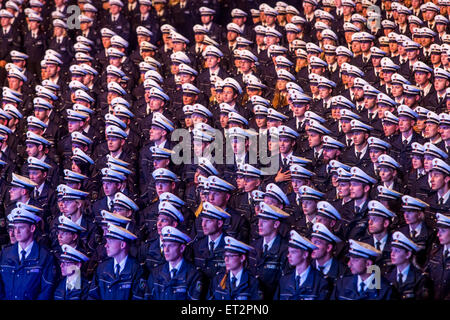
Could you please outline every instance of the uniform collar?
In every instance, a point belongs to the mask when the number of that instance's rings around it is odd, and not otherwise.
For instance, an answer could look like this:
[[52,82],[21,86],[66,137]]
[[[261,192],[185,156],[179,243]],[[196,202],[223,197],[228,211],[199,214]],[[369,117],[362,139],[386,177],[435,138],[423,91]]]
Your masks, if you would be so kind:
[[116,265],[118,264],[120,266],[119,273],[121,273],[124,269],[128,258],[128,254],[119,264],[117,261],[115,257],[114,260],[114,272],[116,272]]
[[34,241],[32,241],[26,248],[22,248],[19,243],[18,245],[18,249],[19,259],[21,259],[22,258],[21,251],[24,250],[26,251],[25,258],[29,256],[33,247]]
[[297,273],[297,269],[295,273],[295,277],[299,276],[300,277],[299,286],[301,286],[306,280],[309,274],[311,267],[312,266],[307,266],[309,267],[300,274]]
[[232,275],[234,274],[230,271],[230,282],[232,278],[235,277],[236,279],[235,287],[238,287],[240,283],[243,273],[244,268],[242,268],[236,275]]

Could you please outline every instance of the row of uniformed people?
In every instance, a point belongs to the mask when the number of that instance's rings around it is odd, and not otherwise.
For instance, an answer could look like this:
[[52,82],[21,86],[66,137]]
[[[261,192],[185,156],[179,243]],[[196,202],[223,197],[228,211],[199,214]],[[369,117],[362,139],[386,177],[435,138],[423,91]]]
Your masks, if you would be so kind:
[[[204,298],[222,300],[254,300],[271,298],[285,300],[323,300],[327,299],[350,300],[432,299],[445,299],[448,294],[448,284],[443,277],[442,261],[448,258],[448,249],[437,250],[427,267],[428,274],[420,271],[413,263],[413,257],[421,248],[399,230],[393,234],[390,255],[393,266],[386,276],[370,270],[382,252],[371,245],[349,239],[348,270],[333,256],[333,249],[341,240],[320,222],[315,224],[310,240],[295,231],[290,232],[289,242],[282,243],[277,231],[280,220],[288,215],[281,210],[263,203],[261,207],[260,228],[265,240],[272,238],[262,251],[224,234],[219,223],[215,233],[211,227],[214,222],[221,222],[229,215],[219,208],[209,204],[202,213],[205,225],[210,224],[209,247],[202,249],[209,252],[209,260],[214,254],[216,273],[207,281],[204,276],[206,263],[196,260],[194,265],[184,257],[190,237],[172,226],[164,226],[161,230],[161,247],[166,261],[149,273],[148,279],[139,263],[130,253],[131,242],[138,238],[128,230],[113,223],[107,223],[105,230],[105,246],[107,258],[96,268],[93,280],[89,282],[84,275],[83,266],[89,258],[71,245],[63,244],[58,258],[61,269],[57,269],[55,257],[35,239],[40,218],[25,207],[15,209],[10,218],[16,243],[3,250],[0,257],[0,291],[2,299],[56,299],[75,300],[84,299],[127,300],[131,299],[196,300]],[[448,242],[450,219],[443,215],[438,214],[439,237],[441,242]],[[61,230],[70,232],[79,227],[69,219],[61,217],[59,226]],[[370,208],[373,216],[383,217],[389,211],[377,202]],[[281,265],[287,266],[287,261],[290,268],[284,273]]]

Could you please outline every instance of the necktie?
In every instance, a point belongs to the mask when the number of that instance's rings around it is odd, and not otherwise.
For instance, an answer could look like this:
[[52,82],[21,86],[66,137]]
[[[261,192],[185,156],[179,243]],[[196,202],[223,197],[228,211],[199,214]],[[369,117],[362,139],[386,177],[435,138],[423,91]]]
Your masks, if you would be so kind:
[[314,151],[314,158],[317,159],[318,159],[319,155],[319,152],[318,151]]
[[318,269],[323,275],[324,273],[325,266],[318,266]]
[[415,230],[413,230],[410,232],[411,238],[415,239],[413,238],[416,238],[417,234],[417,231]]
[[406,146],[408,145],[408,143],[407,139],[404,139],[403,141],[403,145]]
[[357,150],[356,154],[356,158],[359,159],[361,158],[361,153],[363,152],[358,152]]
[[209,243],[209,247],[211,255],[214,251],[214,241],[211,240]]
[[26,251],[22,249],[21,254],[20,264],[21,263],[23,263],[25,259],[26,255]]
[[444,201],[443,202],[443,197],[442,197],[438,200],[438,204],[441,205],[443,205]]
[[171,270],[171,277],[172,279],[176,276],[177,270],[178,269],[174,268]]
[[360,288],[359,292],[362,293],[364,292],[365,288],[365,283],[363,282],[360,283],[360,287],[359,290]]
[[446,259],[449,255],[449,251],[447,248],[444,252],[444,259]]
[[295,278],[295,286],[297,291],[300,286],[300,281],[301,279],[299,275],[298,274]]
[[401,286],[403,282],[403,275],[404,274],[400,273],[398,275],[398,284]]
[[264,255],[267,254],[268,250],[268,244],[264,244],[264,252],[263,250]]
[[115,269],[115,277],[118,278],[120,274],[120,265],[118,264],[116,264]]
[[283,161],[283,166],[287,166],[288,162],[287,164],[287,158],[284,158]]
[[381,246],[381,242],[379,241],[377,241],[376,244],[376,249],[379,250],[380,250]]
[[39,193],[37,189],[35,189],[34,192],[34,197],[36,200],[39,196]]
[[351,146],[352,139],[346,139],[346,142],[347,146]]
[[231,279],[231,289],[235,289],[236,287],[237,278],[234,276],[232,276]]

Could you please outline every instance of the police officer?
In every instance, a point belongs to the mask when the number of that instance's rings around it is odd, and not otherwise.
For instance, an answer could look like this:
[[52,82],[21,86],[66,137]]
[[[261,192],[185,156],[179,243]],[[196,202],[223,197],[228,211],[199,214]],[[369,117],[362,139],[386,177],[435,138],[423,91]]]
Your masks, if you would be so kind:
[[249,271],[246,267],[249,252],[254,249],[250,246],[231,237],[227,236],[225,239],[225,248],[224,257],[226,269],[226,272],[221,272],[214,277],[209,288],[207,299],[210,300],[260,300],[263,298],[259,282]]
[[224,224],[226,219],[230,218],[230,215],[222,209],[208,202],[204,202],[202,206],[202,210],[199,217],[202,219],[202,227],[204,236],[196,238],[192,245],[194,253],[194,262],[197,268],[202,271],[209,280],[211,280],[219,273],[225,271],[225,264],[223,256],[224,255],[225,239],[226,235],[223,230]]
[[204,292],[203,281],[203,277],[200,270],[196,270],[195,266],[190,263],[183,258],[183,253],[186,249],[186,245],[191,241],[190,237],[173,227],[169,226],[165,226],[161,232],[164,250],[164,255],[167,262],[161,266],[153,270],[148,279],[146,297],[151,300],[199,300],[202,296]]
[[107,226],[107,232],[105,236],[107,238],[105,246],[109,259],[99,264],[90,285],[88,300],[141,300],[144,298],[145,286],[145,281],[142,276],[143,271],[136,259],[128,255],[131,243],[138,238],[135,235],[122,227],[109,223]]
[[250,269],[260,281],[264,297],[273,297],[278,283],[283,272],[286,268],[287,242],[280,234],[279,230],[281,225],[281,221],[290,216],[287,213],[277,207],[264,203],[260,203],[260,211],[257,216],[258,218],[258,229],[260,238],[251,244],[255,249],[250,255]]
[[[370,245],[350,239],[349,260],[348,265],[352,275],[342,275],[337,279],[335,287],[331,296],[331,299],[336,300],[390,300],[395,298],[395,290],[381,274],[371,273],[367,268],[373,265],[376,258],[382,253]],[[374,283],[375,274],[380,277],[378,282]]]
[[54,289],[56,285],[57,273],[54,257],[43,247],[35,241],[35,233],[37,229],[37,225],[42,219],[33,213],[23,209],[17,208],[10,213],[13,214],[14,232],[17,243],[6,248],[2,251],[0,256],[1,266],[0,270],[1,290],[1,298],[7,300],[48,300],[52,298]]
[[325,279],[323,275],[311,265],[311,252],[318,248],[312,242],[295,231],[293,229],[290,234],[288,253],[288,258],[289,264],[295,268],[295,270],[282,276],[280,280],[279,285],[275,294],[274,299],[281,300],[327,300],[331,292],[331,284],[328,279]]

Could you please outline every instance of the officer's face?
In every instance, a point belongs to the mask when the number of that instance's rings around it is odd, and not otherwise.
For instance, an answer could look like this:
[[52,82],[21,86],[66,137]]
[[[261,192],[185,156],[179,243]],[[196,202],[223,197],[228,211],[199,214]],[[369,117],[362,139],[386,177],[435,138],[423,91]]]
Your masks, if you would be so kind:
[[107,237],[106,240],[105,246],[106,252],[108,257],[115,257],[122,252],[126,245],[124,241]]
[[65,216],[70,217],[73,215],[78,213],[80,208],[81,208],[81,202],[80,202],[76,200],[69,200],[67,199],[62,201],[63,207],[62,206],[62,211]]
[[24,189],[17,187],[14,186],[9,189],[10,200],[12,201],[16,201],[20,199],[25,192]]
[[352,139],[355,146],[364,145],[368,137],[368,134],[363,131],[358,130],[354,130],[353,132]]
[[279,201],[278,200],[271,196],[265,195],[264,198],[264,203],[271,205],[272,205],[281,209],[283,209],[283,204]]
[[351,183],[347,182],[340,181],[338,184],[337,191],[338,189],[338,194],[340,198],[348,197],[350,194],[350,184]]
[[291,178],[291,184],[294,192],[297,193],[298,193],[299,188],[304,185],[308,185],[307,181],[304,179],[295,178]]
[[238,254],[234,252],[230,252],[226,251],[224,255],[225,266],[227,272],[232,271],[232,272],[239,271],[243,266],[245,259],[246,261],[246,256],[242,254]]
[[428,80],[431,76],[431,74],[424,72],[423,72],[418,71],[414,72],[414,78],[417,85],[422,86],[420,85],[425,85],[428,81]]
[[0,23],[2,27],[6,27],[10,25],[10,23],[11,19],[9,18],[3,17],[1,18],[0,19]]
[[292,106],[292,110],[295,117],[299,117],[299,118],[303,116],[304,114],[308,109],[308,105],[300,104],[293,104]]
[[230,196],[228,193],[220,191],[214,190],[210,190],[209,193],[208,198],[209,202],[216,206],[221,207],[221,208],[225,207],[227,203]]
[[259,218],[258,221],[258,232],[261,237],[273,235],[276,230],[277,226],[279,226],[279,222],[273,220],[261,218]]
[[446,176],[443,172],[436,170],[431,170],[429,174],[431,186],[431,190],[436,191],[442,189],[447,185],[450,180],[450,177]]
[[324,147],[323,150],[323,158],[326,163],[327,163],[331,160],[336,159],[336,158],[339,154],[340,153],[339,149]]
[[39,149],[38,145],[31,143],[27,143],[26,146],[26,152],[29,157],[36,157],[39,153]]
[[361,199],[363,198],[365,193],[364,190],[365,185],[363,183],[356,181],[351,181],[350,184],[350,197],[353,199]]
[[282,123],[283,122],[278,120],[272,119],[267,119],[267,128],[270,129],[272,127],[279,127]]
[[425,123],[424,137],[427,138],[432,138],[439,134],[438,129],[438,125],[434,123],[428,122]]
[[158,234],[161,235],[162,228],[169,226],[175,227],[177,226],[177,222],[173,219],[163,214],[159,214],[161,215],[158,215],[156,225]]
[[317,209],[317,202],[314,200],[306,199],[302,199],[304,200],[301,200],[302,209],[305,215],[313,215],[316,213]]
[[349,133],[351,134],[351,121],[347,119],[342,119],[340,120],[342,131],[342,132],[346,134]]
[[145,15],[148,11],[149,13],[150,8],[149,6],[141,4],[140,6],[139,4],[139,10],[141,14],[141,15]]
[[432,65],[438,64],[440,63],[442,58],[441,59],[441,54],[432,53],[430,56],[431,63],[434,64]]
[[151,142],[160,141],[165,135],[165,130],[156,126],[151,126],[149,133],[149,138]]
[[352,274],[355,275],[359,275],[366,274],[367,272],[367,261],[365,258],[355,257],[351,256],[349,259],[348,266],[349,267]]
[[254,117],[256,124],[258,128],[265,128],[267,125],[267,117],[262,115],[258,115]]
[[372,163],[376,163],[379,156],[385,153],[383,150],[376,148],[369,148],[369,155],[372,162]]
[[175,183],[173,182],[166,181],[162,180],[158,180],[155,184],[156,190],[158,195],[160,195],[165,192],[168,192],[173,193],[173,192],[175,188]]
[[223,224],[223,222],[220,222],[220,220],[208,218],[203,216],[201,221],[202,223],[202,228],[204,235],[212,235],[216,234],[220,232],[220,229]]
[[15,223],[14,226],[14,235],[18,242],[21,243],[26,243],[30,241],[33,237],[34,232],[36,227],[33,225],[26,223]]
[[176,242],[164,241],[163,243],[164,253],[165,259],[169,262],[177,261],[180,257],[181,258],[185,248],[185,245]]
[[404,214],[403,214],[405,221],[408,225],[412,225],[415,226],[423,220],[423,214],[419,211],[404,211]]
[[280,137],[279,140],[279,152],[282,154],[289,154],[292,150],[295,144],[295,140],[294,142],[293,139],[285,137]]
[[391,250],[390,256],[392,264],[397,266],[402,265],[403,265],[408,262],[409,258],[411,257],[411,253],[410,252],[398,247],[392,247]]
[[409,60],[413,60],[413,61],[417,58],[418,54],[418,50],[406,50],[407,57]]
[[413,154],[411,158],[411,162],[413,170],[414,169],[418,169],[423,167],[423,158],[422,156]]
[[303,263],[305,260],[307,256],[307,252],[303,250],[296,248],[288,247],[288,254],[287,256],[289,264],[294,267]]
[[48,111],[46,109],[38,107],[37,107],[35,108],[34,109],[34,116],[38,118],[40,120],[45,122],[47,119],[48,115]]
[[59,70],[59,66],[54,64],[47,64],[46,67],[47,76],[50,77],[54,77]]
[[7,77],[9,88],[16,91],[22,86],[23,82],[15,77]]
[[450,125],[441,124],[439,127],[439,132],[441,136],[441,138],[445,141],[450,139]]
[[116,152],[124,145],[125,141],[126,140],[117,137],[113,137],[109,136],[108,138],[107,136],[107,146],[109,151],[112,152]]
[[254,64],[254,63],[248,60],[244,59],[242,59],[240,64],[241,72],[246,73],[250,71]]
[[42,171],[43,170],[29,169],[29,178],[38,185],[41,185],[45,180],[47,176],[47,173]]
[[111,5],[110,8],[110,12],[113,16],[114,15],[118,13],[121,11],[121,7],[117,5]]
[[103,181],[102,184],[103,190],[106,196],[112,196],[119,191],[120,191],[120,183],[109,181]]
[[394,134],[398,131],[398,125],[395,124],[390,122],[383,122],[382,124],[384,133],[386,137],[390,136]]
[[202,156],[203,156],[203,152],[208,145],[208,143],[200,141],[194,140],[193,145],[193,149],[194,153],[197,157]]
[[330,97],[332,90],[329,88],[325,86],[319,86],[319,94],[322,99],[328,99],[326,98]]
[[64,245],[65,244],[69,245],[73,244],[77,237],[76,233],[71,232],[63,230],[58,230],[58,242],[60,246]]
[[314,249],[311,254],[311,257],[314,259],[320,259],[326,256],[329,246],[331,246],[326,240],[316,237],[313,236],[311,239],[311,242],[317,246],[317,249]]
[[434,80],[434,84],[436,91],[441,91],[446,89],[449,85],[449,81],[447,79],[441,78],[435,78]]
[[450,244],[450,228],[445,228],[439,227],[438,230],[438,235],[439,241],[441,245],[446,245]]
[[402,96],[403,92],[403,86],[397,84],[393,84],[395,85],[392,85],[391,90],[392,88],[392,94],[394,97],[398,97]]
[[314,131],[310,130],[307,131],[308,139],[308,143],[310,148],[312,148],[318,146],[322,143],[321,135],[318,133]]
[[250,192],[256,189],[261,183],[261,179],[252,177],[245,176],[247,177],[244,177],[244,191],[246,192]]
[[231,104],[233,104],[233,103],[237,96],[234,91],[235,90],[230,87],[224,87],[223,90],[222,99],[223,97],[223,102]]
[[222,128],[226,128],[228,123],[228,114],[224,113],[221,113],[219,118],[220,124]]
[[206,123],[208,122],[208,118],[202,115],[197,113],[193,113],[191,117],[192,121],[194,125],[198,123]]
[[395,170],[385,167],[380,167],[379,170],[380,178],[382,182],[387,182],[392,181],[395,176]]
[[200,16],[202,24],[206,25],[210,23],[209,22],[212,20],[212,16],[210,15],[201,15],[201,18]]
[[368,229],[370,234],[377,234],[381,233],[387,229],[388,223],[386,219],[382,217],[374,215],[370,215],[369,217],[368,224]]
[[154,159],[153,162],[153,166],[155,170],[161,168],[168,168],[170,161],[170,159]]
[[67,128],[69,129],[69,133],[75,132],[76,131],[80,131],[83,127],[83,121],[80,121],[70,120],[68,121],[67,122]]

